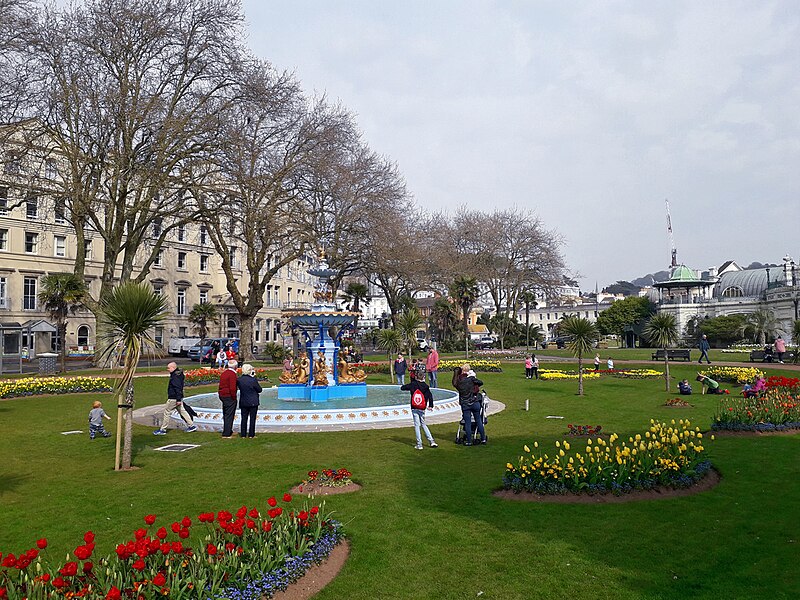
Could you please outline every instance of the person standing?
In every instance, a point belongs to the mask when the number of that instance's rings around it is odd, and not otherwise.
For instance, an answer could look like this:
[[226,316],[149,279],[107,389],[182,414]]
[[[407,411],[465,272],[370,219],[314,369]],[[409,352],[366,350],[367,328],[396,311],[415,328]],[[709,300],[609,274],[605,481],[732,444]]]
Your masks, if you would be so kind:
[[613,371],[614,369],[614,364],[613,359],[609,356],[607,360],[607,368],[609,371]]
[[533,375],[533,359],[531,355],[528,355],[525,360],[525,373],[526,379],[532,379]]
[[711,364],[708,354],[708,350],[710,349],[710,345],[705,334],[703,334],[698,346],[700,350],[701,354],[698,363],[702,363],[702,362],[704,356],[708,364]]
[[420,430],[422,428],[431,448],[439,447],[425,422],[425,410],[433,410],[433,397],[429,387],[423,380],[418,380],[416,372],[410,371],[410,383],[401,386],[401,390],[411,392],[411,410],[412,414],[416,440],[415,449],[419,450],[423,449]]
[[111,434],[105,430],[102,422],[103,418],[111,420],[111,417],[107,415],[102,407],[102,402],[98,401],[93,401],[93,407],[89,413],[89,434],[92,441],[98,433],[104,437],[110,437]]
[[785,343],[780,334],[774,342],[774,352],[777,356],[778,360],[780,364],[784,364],[783,356],[786,351]]
[[228,361],[228,367],[221,373],[218,390],[219,398],[222,404],[223,420],[223,428],[222,435],[223,439],[230,439],[232,436],[232,430],[237,404],[237,373],[236,371],[238,364],[236,360]]
[[438,351],[432,347],[428,351],[428,356],[426,362],[426,368],[431,388],[438,388],[438,372],[439,358]]
[[534,378],[538,380],[539,378],[539,372],[538,374],[539,366],[539,361],[538,357],[534,354],[532,354],[532,373]]
[[399,353],[397,358],[394,362],[394,371],[398,385],[404,385],[405,374],[407,370],[407,363],[402,353]]
[[242,368],[242,376],[237,379],[237,386],[240,394],[239,403],[241,417],[240,438],[255,438],[255,427],[262,388],[255,375],[255,370],[253,366],[249,364],[244,364]]
[[186,432],[190,433],[197,430],[192,418],[183,405],[185,376],[182,370],[180,370],[175,362],[170,362],[167,366],[167,370],[170,374],[168,386],[168,399],[164,405],[160,428],[153,432],[154,435],[165,435],[167,432],[167,427],[173,411],[177,410],[182,418],[188,425]]
[[475,374],[470,374],[471,368],[469,364],[464,364],[461,368],[461,372],[456,387],[459,394],[459,403],[462,409],[462,414],[465,426],[466,440],[464,445],[471,446],[473,439],[472,421],[474,417],[481,439],[481,444],[486,444],[487,440],[481,415],[481,402],[475,392],[476,389],[483,385],[482,381],[476,378]]
[[600,354],[596,353],[594,360],[594,368],[595,372],[599,371],[600,363],[601,363]]

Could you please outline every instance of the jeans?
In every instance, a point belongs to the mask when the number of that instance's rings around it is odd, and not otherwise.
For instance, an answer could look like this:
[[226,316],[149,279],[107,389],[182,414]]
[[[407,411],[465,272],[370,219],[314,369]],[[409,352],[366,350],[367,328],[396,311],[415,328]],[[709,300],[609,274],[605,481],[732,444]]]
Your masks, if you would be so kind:
[[711,362],[708,355],[707,350],[701,349],[701,355],[699,361],[698,359],[698,363],[702,363],[704,356],[708,364],[711,364]]
[[405,374],[396,374],[396,378],[398,386],[399,385],[404,385]]
[[482,441],[486,440],[486,436],[482,419],[480,414],[481,408],[481,401],[475,401],[466,406],[462,406],[462,415],[464,420],[466,436],[466,442],[471,444],[473,440],[472,419],[474,418],[477,425],[478,432]]
[[240,428],[240,433],[241,437],[255,437],[255,428],[258,409],[258,405],[254,406],[240,406],[241,421]]
[[222,437],[232,437],[232,430],[237,404],[236,398],[224,397],[220,396],[220,400],[222,404],[223,422],[223,426]]
[[434,388],[438,387],[438,384],[437,371],[435,370],[428,372],[429,380],[430,382],[429,387]]
[[167,430],[171,415],[173,411],[177,410],[182,419],[191,427],[193,424],[193,420],[183,406],[183,403],[178,404],[178,401],[174,399],[168,399],[164,406],[160,428],[160,429],[165,431]]
[[418,409],[411,409],[416,437],[416,444],[418,447],[422,446],[420,431],[420,426],[424,431],[425,435],[430,444],[434,443],[434,439],[428,427],[425,422],[425,411]]

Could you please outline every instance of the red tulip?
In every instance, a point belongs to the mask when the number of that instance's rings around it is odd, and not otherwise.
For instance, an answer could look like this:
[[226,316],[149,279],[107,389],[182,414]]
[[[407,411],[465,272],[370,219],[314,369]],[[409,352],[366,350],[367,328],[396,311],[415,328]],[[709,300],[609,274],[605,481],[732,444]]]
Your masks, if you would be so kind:
[[60,574],[66,576],[73,576],[77,574],[77,562],[71,561],[65,564],[59,571]]
[[87,574],[91,573],[91,572],[93,568],[93,563],[91,562],[85,562],[83,566],[83,572]]
[[277,506],[277,499],[276,501],[275,497],[270,497],[267,501],[267,502],[269,505],[269,506],[273,507]]
[[181,539],[185,539],[189,537],[190,533],[188,529],[181,529],[178,534]]
[[167,537],[167,531],[165,527],[161,527],[157,530],[156,535],[157,537],[162,540]]
[[89,544],[94,542],[95,538],[95,534],[91,531],[87,531],[84,536],[84,539],[85,543]]
[[191,519],[187,516],[186,516],[182,519],[181,524],[184,528],[189,528],[192,524],[192,523]]
[[283,501],[287,503],[292,501],[292,497],[289,493],[285,493],[283,497]]
[[138,528],[134,533],[135,538],[136,540],[140,540],[144,538],[147,534],[147,530],[143,528]]
[[262,528],[264,532],[268,532],[271,531],[272,526],[272,522],[270,521],[266,521],[262,523]]
[[144,560],[140,558],[140,559],[136,560],[132,565],[132,568],[140,571],[144,569],[146,565],[145,564]]
[[145,523],[148,525],[153,525],[156,519],[156,516],[152,514],[148,515],[147,514],[144,518]]
[[218,550],[218,548],[213,544],[209,543],[207,546],[206,550],[209,555],[213,556],[217,554]]
[[105,598],[105,600],[121,600],[121,592],[116,586],[112,586]]
[[37,540],[36,544],[39,549],[44,549],[47,547],[48,543],[46,538],[42,538],[38,540]]
[[159,572],[154,578],[153,580],[153,584],[159,587],[162,587],[166,582],[166,578],[163,573]]
[[88,559],[91,555],[93,551],[88,547],[83,545],[75,548],[74,555],[75,553],[76,558],[81,559],[79,560],[84,560]]

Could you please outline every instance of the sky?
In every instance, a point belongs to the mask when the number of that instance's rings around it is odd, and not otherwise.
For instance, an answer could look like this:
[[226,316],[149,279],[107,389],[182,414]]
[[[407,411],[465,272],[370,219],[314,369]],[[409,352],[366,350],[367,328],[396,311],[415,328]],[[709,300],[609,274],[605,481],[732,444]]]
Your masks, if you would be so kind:
[[667,268],[671,259],[664,200],[669,199],[678,262],[700,270],[732,259],[744,267],[752,261],[780,263],[786,253],[800,260],[800,80],[800,4],[795,0],[770,2],[660,1],[606,2],[436,0],[392,2],[385,0],[244,0],[249,48],[278,68],[293,71],[308,92],[324,93],[353,111],[370,147],[396,161],[418,205],[434,210],[466,206],[487,211],[514,207],[530,209],[565,238],[565,260],[585,291]]

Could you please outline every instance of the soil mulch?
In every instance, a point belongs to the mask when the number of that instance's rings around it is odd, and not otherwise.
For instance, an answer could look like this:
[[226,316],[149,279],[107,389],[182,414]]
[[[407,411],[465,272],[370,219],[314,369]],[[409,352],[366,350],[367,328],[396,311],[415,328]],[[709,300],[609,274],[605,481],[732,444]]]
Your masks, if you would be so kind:
[[660,406],[662,406],[668,408],[693,408],[696,407],[692,404],[681,405],[679,404],[664,404]]
[[702,479],[689,488],[659,488],[651,490],[640,490],[618,496],[610,493],[606,494],[592,494],[541,495],[528,492],[515,493],[510,490],[501,490],[493,492],[494,496],[509,500],[533,502],[573,504],[590,504],[623,503],[636,501],[671,498],[686,496],[710,490],[720,482],[721,476],[715,469],[711,469]]
[[278,592],[272,596],[273,600],[308,600],[318,593],[336,577],[343,567],[349,555],[350,545],[347,539],[343,539],[340,543],[335,546],[326,560],[320,564],[313,566],[298,580],[288,586],[286,590]]
[[704,436],[713,435],[716,437],[753,437],[770,436],[793,435],[800,434],[800,429],[787,429],[789,430],[773,431],[744,431],[722,430],[710,430],[704,433]]
[[354,482],[348,484],[343,486],[332,487],[328,486],[322,486],[314,482],[304,484],[300,484],[294,487],[290,491],[291,494],[301,494],[309,496],[324,496],[351,493],[361,490],[362,486]]

